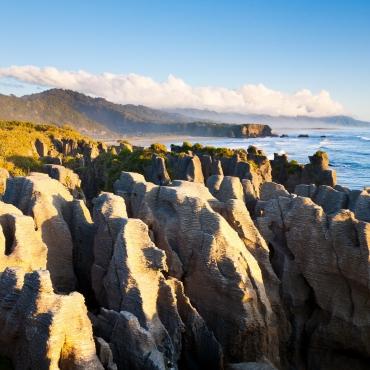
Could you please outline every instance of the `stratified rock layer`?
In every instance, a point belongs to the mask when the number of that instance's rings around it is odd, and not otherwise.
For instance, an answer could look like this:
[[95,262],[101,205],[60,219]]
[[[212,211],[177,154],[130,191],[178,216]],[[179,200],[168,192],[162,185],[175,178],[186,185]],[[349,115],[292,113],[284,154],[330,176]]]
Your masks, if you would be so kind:
[[262,215],[257,221],[262,234],[273,250],[272,264],[282,283],[282,295],[293,326],[292,342],[296,351],[293,361],[298,368],[319,369],[367,369],[370,362],[370,322],[369,297],[370,276],[369,272],[370,224],[356,220],[350,210],[342,210],[330,216],[324,213],[323,209],[307,198],[298,197],[294,198],[279,197],[262,205],[263,210]]
[[21,267],[28,272],[34,270],[46,268],[47,254],[47,250],[46,246],[42,241],[39,233],[35,232],[35,225],[33,219],[28,216],[24,216],[21,211],[12,205],[4,203],[0,201],[0,272],[5,270],[5,268],[10,266],[15,267]]
[[48,175],[39,173],[32,173],[26,177],[15,177],[8,180],[7,188],[4,197],[4,202],[11,203],[21,210],[24,214],[34,217],[35,226],[41,234],[42,240],[47,246],[47,267],[50,272],[54,288],[58,291],[65,292],[69,292],[74,290],[76,286],[76,279],[73,267],[73,243],[69,225],[71,218],[71,210],[70,205],[73,199],[66,187],[56,180],[50,178]]
[[48,271],[41,270],[26,274],[20,269],[8,269],[1,274],[0,281],[0,353],[12,360],[13,365],[16,370],[33,369],[41,370],[46,369],[55,370],[59,369],[88,370],[103,370],[101,363],[96,356],[91,324],[87,316],[87,312],[82,295],[76,293],[63,296],[54,294]]
[[[149,237],[148,228],[141,220],[125,218],[122,211],[120,219],[111,212],[105,213],[104,224],[108,225],[114,222],[120,229],[116,230],[114,248],[109,252],[110,242],[106,249],[104,243],[96,244],[96,258],[100,260],[103,252],[107,252],[105,256],[107,262],[110,257],[109,265],[99,269],[101,284],[96,298],[109,310],[102,310],[94,320],[94,325],[98,334],[107,341],[112,349],[115,360],[119,368],[142,369],[166,369],[170,367],[176,367],[180,360],[184,365],[195,366],[212,365],[213,369],[222,369],[222,353],[218,343],[200,316],[184,294],[182,284],[175,279],[166,279],[164,275],[167,271],[164,251],[156,247]],[[110,208],[113,202],[123,198],[105,193],[95,200],[95,205],[101,210]],[[203,348],[209,348],[211,352],[203,352]]]
[[[257,262],[242,242],[237,233],[220,214],[214,211],[206,200],[190,194],[186,186],[160,187],[144,182],[131,183],[125,187],[126,194],[130,194],[129,204],[134,217],[138,217],[144,221],[152,231],[156,245],[166,252],[169,274],[174,277],[183,281],[185,293],[222,345],[226,358],[231,361],[257,360],[266,357],[275,362],[279,362],[278,338],[275,331],[270,331],[270,325],[273,321],[274,315],[264,287],[262,274]],[[132,180],[133,175],[125,174],[127,178]]]

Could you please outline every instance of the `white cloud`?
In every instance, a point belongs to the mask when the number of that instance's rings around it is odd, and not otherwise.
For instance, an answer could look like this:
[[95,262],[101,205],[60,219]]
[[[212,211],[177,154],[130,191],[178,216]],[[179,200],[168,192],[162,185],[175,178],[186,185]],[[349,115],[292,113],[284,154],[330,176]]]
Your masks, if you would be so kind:
[[0,68],[0,78],[13,78],[19,81],[46,87],[52,87],[76,90],[86,94],[103,97],[113,102],[125,104],[129,103],[146,105],[157,108],[189,108],[210,109],[222,112],[233,112],[295,116],[299,115],[316,116],[324,116],[344,113],[343,106],[331,98],[329,92],[323,90],[317,94],[313,94],[310,90],[303,89],[292,94],[285,93],[267,88],[262,84],[255,85],[251,84],[244,85],[237,89],[207,86],[201,87],[192,87],[183,80],[172,75],[162,82],[158,82],[149,77],[134,74],[122,75],[107,73],[95,75],[82,70],[78,71],[64,71],[51,67],[40,68],[35,66],[13,66],[6,68]]

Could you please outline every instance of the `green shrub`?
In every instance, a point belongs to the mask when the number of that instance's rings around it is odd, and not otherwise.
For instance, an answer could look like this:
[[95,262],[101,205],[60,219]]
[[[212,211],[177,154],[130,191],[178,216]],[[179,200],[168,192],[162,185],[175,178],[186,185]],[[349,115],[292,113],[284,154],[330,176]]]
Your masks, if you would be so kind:
[[323,157],[327,155],[328,154],[324,151],[318,150],[314,155],[314,156],[322,158]]
[[150,150],[152,150],[152,152],[159,154],[163,153],[167,153],[167,149],[166,145],[159,143],[154,143],[150,145]]
[[195,143],[193,146],[193,150],[197,151],[201,151],[203,149],[203,145],[199,143]]
[[185,151],[191,150],[193,149],[193,145],[189,142],[188,141],[184,141],[182,145],[182,149]]

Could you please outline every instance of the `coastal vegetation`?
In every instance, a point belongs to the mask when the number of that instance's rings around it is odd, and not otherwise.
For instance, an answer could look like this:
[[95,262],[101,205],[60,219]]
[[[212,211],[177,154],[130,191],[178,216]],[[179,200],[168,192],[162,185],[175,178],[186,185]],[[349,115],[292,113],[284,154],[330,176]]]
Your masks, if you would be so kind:
[[54,125],[42,124],[35,124],[30,122],[10,121],[0,121],[0,167],[4,168],[9,171],[12,176],[24,175],[32,171],[40,170],[43,164],[42,160],[38,154],[35,145],[36,140],[39,140],[51,149],[55,140],[91,141],[90,139],[80,134],[80,133],[68,126],[59,127]]

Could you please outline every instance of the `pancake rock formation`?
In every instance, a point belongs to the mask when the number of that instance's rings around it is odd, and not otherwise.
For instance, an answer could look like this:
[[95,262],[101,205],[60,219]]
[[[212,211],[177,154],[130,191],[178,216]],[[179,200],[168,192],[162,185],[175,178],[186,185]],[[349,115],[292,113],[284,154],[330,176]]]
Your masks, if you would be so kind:
[[34,369],[51,369],[100,370],[104,369],[96,355],[91,324],[87,316],[87,312],[83,297],[76,292],[69,295],[58,295],[54,293],[48,271],[42,270],[26,273],[20,268],[8,268],[1,274],[0,281],[0,354],[11,359],[15,370]]

